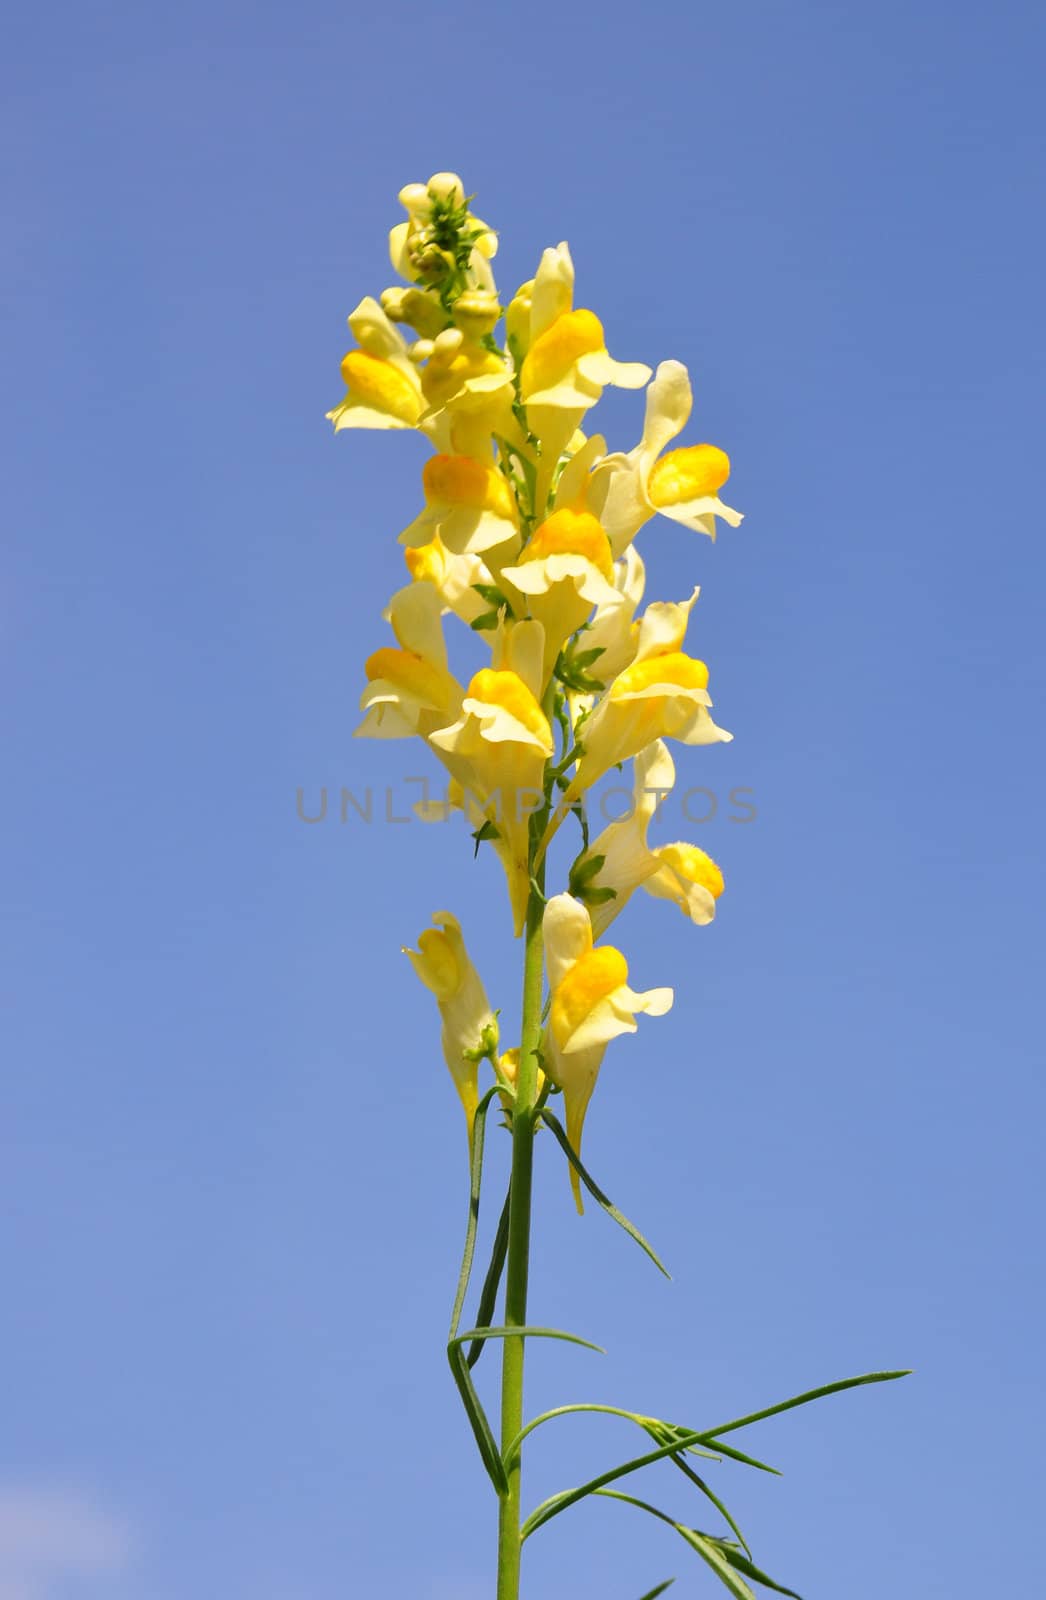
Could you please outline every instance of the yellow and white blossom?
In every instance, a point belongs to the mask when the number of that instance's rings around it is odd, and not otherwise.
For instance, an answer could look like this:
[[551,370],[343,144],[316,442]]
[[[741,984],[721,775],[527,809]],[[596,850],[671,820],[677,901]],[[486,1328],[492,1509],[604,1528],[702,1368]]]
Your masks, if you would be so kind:
[[640,628],[635,619],[635,612],[643,596],[645,581],[645,566],[634,545],[629,545],[623,558],[614,563],[614,599],[598,606],[595,615],[583,636],[583,647],[586,651],[597,650],[601,652],[587,669],[588,676],[606,686],[634,660],[638,644]]
[[737,527],[743,516],[722,502],[717,493],[730,476],[730,459],[718,446],[702,443],[662,453],[666,445],[684,429],[692,411],[692,394],[688,371],[681,362],[670,360],[661,363],[647,392],[644,429],[640,444],[627,454],[608,455],[596,470],[597,487],[592,494],[592,504],[606,527],[616,557],[622,554],[644,523],[657,512],[714,539],[716,516]]
[[368,296],[363,299],[347,319],[359,347],[349,351],[343,359],[341,369],[347,392],[341,403],[326,414],[336,431],[349,427],[376,429],[416,428],[427,406],[418,374],[408,356],[406,342],[376,300]]
[[459,718],[452,725],[430,734],[430,743],[451,774],[473,798],[503,844],[515,929],[522,930],[530,887],[529,845],[530,817],[542,803],[545,764],[554,752],[553,734],[540,702],[544,637],[540,622],[526,621],[498,632],[493,665],[476,673],[466,689]]
[[681,604],[656,602],[649,606],[641,619],[636,657],[616,678],[589,714],[582,727],[583,753],[563,804],[570,804],[613,766],[635,754],[657,739],[669,737],[691,746],[731,741],[733,735],[716,725],[709,712],[708,669],[705,663],[681,650],[687,619],[698,592],[697,588],[689,601]]
[[465,455],[437,454],[426,461],[422,471],[422,483],[426,502],[425,509],[400,535],[400,542],[414,549],[429,544],[437,534],[445,548],[455,555],[480,555],[500,545],[517,545],[519,540],[518,510],[509,483],[494,464]]
[[542,688],[550,677],[561,648],[596,608],[618,605],[620,597],[613,584],[614,570],[609,541],[597,519],[588,512],[565,509],[556,511],[538,527],[526,545],[516,564],[502,568],[502,577],[529,601],[530,614],[543,624],[545,635]]
[[437,529],[429,542],[419,546],[408,546],[404,551],[405,563],[414,582],[429,582],[440,596],[444,610],[452,612],[469,625],[480,615],[490,610],[490,603],[477,592],[475,585],[493,585],[493,576],[480,557],[470,553],[455,554],[446,548]]
[[433,585],[420,583],[406,586],[394,595],[387,611],[398,645],[382,647],[370,655],[364,665],[368,681],[359,704],[366,714],[355,735],[389,739],[419,734],[423,737],[452,720],[459,711],[463,690],[449,670],[441,619],[441,597]]
[[675,784],[675,765],[667,746],[659,739],[635,756],[633,799],[628,813],[606,827],[576,862],[570,878],[582,886],[577,895],[587,903],[595,939],[600,938],[639,887],[658,897],[673,900],[695,924],[704,925],[714,920],[716,901],[723,890],[723,876],[709,856],[695,845],[681,842],[650,848],[648,841],[649,825]]
[[418,951],[403,948],[420,980],[435,996],[441,1016],[441,1043],[444,1057],[465,1111],[470,1145],[478,1099],[478,1064],[484,1050],[497,1050],[497,1022],[486,996],[482,980],[469,957],[458,920],[447,912],[436,913],[432,919],[434,926],[423,931],[418,940]]
[[545,249],[530,293],[529,338],[519,374],[520,395],[532,433],[541,441],[542,453],[538,471],[538,508],[543,509],[559,459],[572,439],[586,411],[599,402],[605,385],[639,389],[650,376],[650,368],[641,363],[618,363],[608,353],[602,324],[592,311],[573,308],[574,270],[568,246],[562,242],[556,249]]
[[[564,1093],[568,1137],[579,1156],[586,1113],[608,1043],[617,1036],[637,1031],[635,1018],[639,1014],[663,1015],[670,1009],[674,998],[671,988],[658,988],[638,993],[628,986],[628,965],[620,951],[610,946],[593,947],[592,928],[587,910],[567,893],[549,899],[543,919],[546,964],[551,994],[549,1021],[542,1045],[546,1072]],[[579,1179],[571,1167],[571,1181],[578,1211],[583,1210]]]
[[656,847],[657,870],[644,880],[642,887],[649,894],[672,902],[695,924],[706,924],[714,918],[716,903],[725,889],[723,874],[716,862],[704,851],[691,842],[676,841]]

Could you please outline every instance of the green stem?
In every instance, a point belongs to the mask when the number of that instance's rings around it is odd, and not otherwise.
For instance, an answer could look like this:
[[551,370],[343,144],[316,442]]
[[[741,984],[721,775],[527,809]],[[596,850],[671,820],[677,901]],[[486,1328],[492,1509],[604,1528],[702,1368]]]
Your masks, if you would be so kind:
[[[532,1173],[543,994],[543,947],[542,932],[544,873],[542,865],[531,890],[525,929],[523,994],[520,1056],[512,1118],[513,1139],[504,1325],[518,1328],[526,1325],[531,1213]],[[523,1425],[524,1338],[509,1337],[504,1340],[501,1403],[501,1442],[508,1487],[500,1501],[497,1600],[519,1600],[521,1535],[521,1462],[516,1441]]]

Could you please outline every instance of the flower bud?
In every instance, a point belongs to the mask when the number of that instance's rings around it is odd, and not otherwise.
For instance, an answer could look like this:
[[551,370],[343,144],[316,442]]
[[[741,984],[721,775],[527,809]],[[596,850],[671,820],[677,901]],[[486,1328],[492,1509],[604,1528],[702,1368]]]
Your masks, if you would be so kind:
[[487,290],[473,289],[464,291],[455,302],[452,313],[453,319],[457,327],[474,339],[481,339],[492,332],[502,313],[496,294]]
[[464,203],[464,188],[460,177],[456,174],[448,172],[441,172],[433,175],[429,180],[427,187],[427,197],[449,202],[457,207]]
[[464,336],[459,328],[447,328],[440,333],[434,341],[434,352],[439,360],[450,360],[457,354],[464,342]]
[[425,338],[432,338],[446,327],[447,319],[445,311],[434,296],[418,289],[393,287],[382,292],[381,299],[382,307],[391,320],[409,325]]
[[411,216],[426,209],[429,203],[428,189],[425,185],[417,183],[407,185],[399,191],[398,199]]
[[506,312],[506,336],[516,347],[521,357],[526,354],[529,346],[529,340],[531,305],[534,280],[527,280],[516,292]]
[[428,361],[434,353],[434,345],[431,339],[419,339],[409,346],[407,350],[408,359],[415,365],[420,365]]

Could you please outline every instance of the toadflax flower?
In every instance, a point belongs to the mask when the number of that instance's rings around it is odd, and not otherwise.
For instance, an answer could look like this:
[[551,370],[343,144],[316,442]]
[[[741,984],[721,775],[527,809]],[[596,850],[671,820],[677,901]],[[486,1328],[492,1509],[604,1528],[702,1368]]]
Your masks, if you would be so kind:
[[595,470],[591,502],[607,529],[615,556],[620,556],[645,522],[657,512],[714,539],[717,515],[734,527],[743,520],[742,515],[724,504],[717,495],[731,473],[727,454],[714,444],[701,443],[661,453],[686,425],[692,408],[692,391],[686,367],[680,361],[662,361],[648,390],[642,440],[630,453],[607,455]]
[[396,738],[427,734],[452,720],[461,705],[462,689],[449,670],[441,620],[442,603],[440,594],[432,584],[416,583],[401,589],[391,600],[388,613],[398,644],[380,648],[368,657],[365,666],[368,683],[359,703],[366,714],[355,736],[378,738]]
[[619,593],[614,586],[614,567],[609,542],[598,520],[589,511],[557,510],[535,530],[515,565],[502,568],[502,577],[529,601],[531,615],[541,622],[545,631],[545,648],[542,675],[542,686],[549,680],[561,648],[597,606],[613,606],[621,602]]
[[730,741],[732,735],[715,724],[709,712],[708,669],[705,663],[680,650],[689,612],[699,591],[695,590],[690,600],[682,604],[655,603],[648,607],[640,623],[638,645],[633,662],[617,675],[607,692],[597,702],[582,726],[583,753],[563,804],[572,803],[614,765],[636,754],[656,739],[670,737],[691,746]]
[[432,919],[434,926],[423,931],[418,940],[418,951],[403,948],[420,980],[435,996],[441,1016],[441,1041],[443,1054],[466,1113],[470,1146],[478,1097],[478,1064],[485,1054],[496,1054],[498,1034],[496,1018],[488,1002],[482,981],[467,952],[458,920],[447,912],[436,913]]
[[571,872],[571,891],[588,906],[594,937],[599,939],[639,887],[656,897],[673,900],[694,924],[705,925],[714,919],[717,899],[724,890],[722,873],[709,856],[696,845],[678,842],[651,848],[647,842],[650,823],[675,783],[675,765],[667,746],[659,739],[635,756],[633,799],[628,813],[610,824],[578,858]]
[[326,414],[336,431],[349,427],[376,429],[416,428],[426,406],[419,377],[407,354],[407,344],[376,300],[366,296],[347,319],[359,346],[348,352],[342,362],[342,376],[346,386],[346,393],[341,403]]
[[428,545],[437,534],[448,551],[455,555],[481,555],[496,547],[519,544],[518,511],[508,482],[492,463],[462,455],[436,454],[425,462],[421,475],[426,507],[400,535],[400,541],[410,549]]
[[527,621],[501,629],[496,639],[493,665],[476,673],[466,689],[459,719],[430,735],[430,744],[464,791],[473,797],[502,844],[516,931],[523,929],[530,882],[530,816],[541,805],[545,765],[554,752],[554,738],[540,702],[544,635],[540,622]]
[[[658,988],[639,993],[628,987],[628,964],[620,951],[610,946],[594,947],[591,923],[585,907],[567,893],[549,899],[543,918],[546,963],[551,994],[549,1019],[542,1047],[546,1073],[564,1092],[568,1137],[579,1156],[585,1116],[608,1043],[618,1035],[637,1032],[635,1017],[639,1014],[663,1015],[670,1009],[674,999],[672,988]],[[578,1176],[571,1166],[571,1181],[578,1212],[583,1210]]]

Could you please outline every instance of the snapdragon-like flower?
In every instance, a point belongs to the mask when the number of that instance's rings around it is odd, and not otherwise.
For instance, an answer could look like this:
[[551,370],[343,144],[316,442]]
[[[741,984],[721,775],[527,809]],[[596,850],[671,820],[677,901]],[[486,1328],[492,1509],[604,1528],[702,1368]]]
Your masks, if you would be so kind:
[[730,475],[730,461],[723,449],[705,442],[663,453],[665,446],[685,428],[692,409],[692,391],[686,367],[678,361],[662,361],[647,391],[644,431],[640,444],[627,454],[610,454],[597,466],[591,500],[606,528],[616,556],[620,556],[646,521],[657,512],[714,539],[717,515],[733,527],[739,525],[743,516],[723,503],[717,494]]
[[359,702],[366,715],[356,731],[357,736],[389,739],[420,734],[423,738],[452,719],[460,708],[463,690],[449,670],[441,619],[441,597],[431,584],[411,584],[394,594],[387,611],[398,645],[379,648],[364,663],[368,682]]
[[374,429],[416,428],[426,407],[420,379],[407,353],[407,345],[382,308],[372,297],[365,297],[347,319],[358,344],[343,357],[341,371],[347,390],[342,402],[326,414],[336,431],[350,427]]
[[563,645],[591,614],[594,607],[617,605],[621,599],[613,584],[614,570],[609,541],[597,519],[588,512],[565,509],[555,511],[532,535],[516,565],[504,567],[501,576],[529,601],[531,614],[542,623],[545,633],[545,649],[541,684],[547,683]]
[[461,620],[471,625],[475,619],[490,609],[489,602],[483,599],[476,587],[493,585],[493,576],[479,556],[469,553],[457,554],[448,550],[436,529],[430,542],[417,546],[408,546],[404,551],[405,564],[414,582],[427,582],[436,589],[444,610],[454,613]]
[[[549,899],[543,918],[546,963],[551,994],[549,1020],[542,1047],[547,1073],[564,1093],[568,1136],[575,1151],[580,1153],[584,1121],[608,1042],[620,1035],[637,1031],[637,1014],[664,1015],[672,1006],[674,995],[670,987],[637,992],[629,987],[627,962],[620,951],[610,946],[594,947],[591,922],[583,905],[566,893]],[[578,1175],[571,1168],[571,1181],[578,1212],[583,1210]]]
[[538,503],[544,504],[561,456],[571,442],[587,410],[599,402],[605,385],[640,388],[650,376],[650,368],[641,363],[618,363],[608,354],[602,323],[588,309],[573,310],[574,268],[567,243],[558,246],[544,251],[536,276],[524,297],[528,310],[525,351],[519,373],[520,398],[526,409],[528,427],[542,444],[537,474]]
[[638,645],[633,662],[621,671],[587,717],[582,728],[583,753],[563,803],[571,804],[613,766],[639,752],[655,740],[668,737],[691,746],[731,741],[732,735],[715,724],[708,710],[712,703],[707,688],[709,673],[705,663],[680,649],[690,610],[698,594],[696,588],[690,600],[681,604],[657,602],[648,607],[640,623]]
[[545,765],[555,750],[552,732],[540,702],[544,637],[541,624],[533,620],[503,627],[496,638],[493,665],[476,673],[466,689],[458,721],[430,735],[430,743],[453,777],[474,800],[503,845],[515,929],[521,931],[525,917],[530,883],[530,817],[542,804]]
[[632,805],[624,816],[608,825],[574,864],[571,875],[572,892],[588,906],[594,937],[599,939],[639,887],[656,897],[672,900],[698,926],[713,921],[717,899],[724,889],[722,873],[709,856],[694,844],[679,842],[651,848],[648,842],[649,825],[675,784],[675,765],[667,746],[659,739],[635,756]]
[[400,535],[401,543],[416,548],[429,544],[437,534],[447,550],[456,555],[480,555],[502,545],[519,546],[518,510],[509,483],[493,463],[466,455],[437,454],[426,461],[421,473],[426,508]]
[[482,981],[469,957],[458,920],[447,912],[436,913],[432,919],[434,926],[423,931],[418,940],[418,951],[403,947],[418,977],[435,996],[441,1016],[441,1041],[444,1057],[465,1111],[470,1144],[478,1099],[478,1065],[484,1054],[496,1053],[498,1034],[496,1018],[488,1002]]

